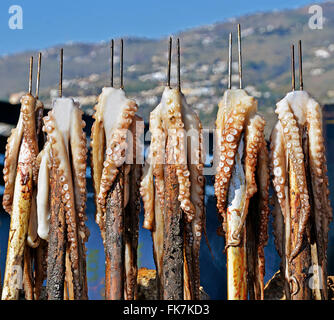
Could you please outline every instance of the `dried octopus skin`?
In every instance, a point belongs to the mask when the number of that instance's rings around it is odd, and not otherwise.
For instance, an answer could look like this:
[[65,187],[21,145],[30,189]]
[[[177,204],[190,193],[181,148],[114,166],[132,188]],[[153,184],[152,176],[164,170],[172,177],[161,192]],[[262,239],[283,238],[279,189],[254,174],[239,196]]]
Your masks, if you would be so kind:
[[[226,203],[228,188],[234,164],[234,160],[241,134],[242,133],[249,118],[257,110],[257,101],[252,97],[247,95],[244,90],[227,90],[224,95],[223,101],[220,106],[218,113],[217,120],[224,119],[223,123],[218,123],[216,120],[216,127],[219,133],[220,131],[219,152],[219,163],[217,170],[215,181],[215,193],[217,200],[217,207],[219,212],[222,216],[226,216]],[[227,111],[228,115],[220,114]]]
[[141,182],[140,191],[142,198],[144,206],[144,219],[143,228],[153,231],[154,227],[154,216],[155,212],[154,208],[155,204],[155,194],[154,190],[155,190],[153,178],[153,167],[150,163],[146,163],[144,168]]
[[38,236],[38,231],[37,233],[38,226],[37,215],[36,194],[36,190],[34,190],[32,196],[31,205],[31,209],[29,219],[28,231],[27,240],[27,245],[32,248],[37,248],[40,242],[40,238]]
[[38,157],[38,161],[40,164],[39,168],[38,181],[36,203],[37,201],[37,215],[38,227],[37,232],[39,237],[44,240],[48,241],[50,224],[50,212],[49,189],[50,185],[49,166],[51,165],[50,160],[50,153],[51,143],[47,142]]

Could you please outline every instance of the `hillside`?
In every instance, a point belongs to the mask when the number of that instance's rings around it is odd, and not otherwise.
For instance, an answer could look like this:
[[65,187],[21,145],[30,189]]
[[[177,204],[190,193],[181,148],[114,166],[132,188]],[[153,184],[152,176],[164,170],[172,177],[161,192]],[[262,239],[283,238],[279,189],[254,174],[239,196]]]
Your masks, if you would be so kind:
[[[334,102],[334,89],[333,85],[334,73],[334,1],[322,4],[325,20],[323,30],[311,30],[308,26],[309,15],[307,8],[255,14],[241,17],[224,22],[187,30],[175,36],[180,37],[182,48],[182,82],[183,90],[192,106],[198,110],[203,121],[207,125],[212,124],[215,118],[218,102],[226,86],[228,33],[232,30],[236,36],[236,23],[241,23],[243,31],[243,55],[244,83],[247,90],[259,100],[259,108],[271,124],[274,120],[273,114],[275,102],[290,88],[290,44],[302,39],[304,54],[304,87],[322,103]],[[94,44],[70,43],[43,50],[43,65],[41,81],[41,98],[48,103],[56,93],[58,77],[58,54],[60,46],[64,47],[64,95],[79,97],[87,112],[91,112],[91,108],[102,87],[108,85],[109,71],[109,55],[108,42]],[[125,38],[125,86],[129,95],[135,98],[140,106],[140,113],[147,119],[149,113],[159,100],[165,78],[166,67],[167,38],[156,40],[137,38]],[[25,52],[13,55],[0,57],[0,99],[16,101],[19,94],[10,96],[27,89],[28,58],[31,54],[37,57],[37,52]],[[235,35],[234,40],[234,84],[237,85],[237,48]],[[116,56],[115,63],[119,61],[118,41],[116,39]],[[118,77],[118,65],[115,73]],[[176,74],[175,67],[171,73]]]

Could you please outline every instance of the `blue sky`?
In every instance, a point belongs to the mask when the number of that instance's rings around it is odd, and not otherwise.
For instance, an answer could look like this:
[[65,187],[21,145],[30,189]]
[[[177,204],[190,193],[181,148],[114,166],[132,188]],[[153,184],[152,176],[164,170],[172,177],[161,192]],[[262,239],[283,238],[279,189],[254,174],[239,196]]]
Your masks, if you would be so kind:
[[[266,11],[276,9],[293,8],[323,1],[297,0],[206,0],[171,0],[165,1],[155,0],[28,0],[0,0],[0,54],[12,53],[31,49],[35,50],[70,41],[95,42],[121,36],[135,36],[155,38],[172,34],[185,29],[221,21],[228,18],[259,11]],[[23,30],[9,30],[8,21],[10,17],[8,10],[11,5],[20,5],[23,9]]]

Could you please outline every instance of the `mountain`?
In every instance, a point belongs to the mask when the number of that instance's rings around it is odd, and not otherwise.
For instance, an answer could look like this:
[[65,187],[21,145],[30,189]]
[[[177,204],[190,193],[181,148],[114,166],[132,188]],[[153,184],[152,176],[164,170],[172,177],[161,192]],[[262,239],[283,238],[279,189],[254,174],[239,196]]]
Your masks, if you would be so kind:
[[[187,30],[174,36],[181,39],[181,57],[182,88],[189,102],[199,113],[205,125],[212,125],[217,111],[217,104],[226,87],[228,38],[229,32],[234,31],[234,43],[233,84],[238,85],[236,29],[237,23],[241,23],[243,38],[243,80],[246,90],[259,99],[259,108],[271,126],[275,118],[274,113],[275,103],[291,88],[290,71],[290,45],[301,39],[303,44],[304,87],[322,103],[334,102],[334,89],[333,85],[334,73],[334,1],[322,3],[324,18],[323,30],[311,30],[308,25],[310,15],[307,7],[297,9],[253,14],[236,18],[223,22]],[[101,43],[68,43],[43,50],[43,62],[41,80],[41,98],[48,104],[57,93],[59,48],[64,46],[64,95],[78,97],[87,112],[91,114],[91,109],[103,86],[108,85],[109,73],[109,53],[108,42]],[[125,38],[124,75],[125,88],[129,95],[135,98],[140,106],[140,113],[147,120],[150,111],[159,101],[165,80],[167,53],[167,38],[156,40],[140,38]],[[13,55],[0,57],[0,99],[15,101],[22,91],[27,89],[28,60],[31,54],[37,57],[37,52],[26,52]],[[119,41],[116,39],[115,64],[115,83],[118,84]],[[176,83],[176,50],[173,51],[172,83]],[[298,69],[296,79],[298,84]]]

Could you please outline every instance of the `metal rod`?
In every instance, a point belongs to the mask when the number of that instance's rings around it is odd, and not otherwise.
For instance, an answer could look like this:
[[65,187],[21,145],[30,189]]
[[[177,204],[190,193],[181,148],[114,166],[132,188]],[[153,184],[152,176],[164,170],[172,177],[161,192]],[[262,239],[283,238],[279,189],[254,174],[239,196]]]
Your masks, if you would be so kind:
[[238,26],[238,48],[239,66],[239,88],[242,89],[242,54],[241,37],[241,27],[239,23]]
[[114,39],[111,40],[110,53],[111,59],[110,66],[111,70],[110,68],[111,73],[110,78],[110,84],[112,88],[114,85],[113,79],[114,77]]
[[181,66],[180,64],[181,60],[180,62],[181,57],[180,52],[180,40],[178,37],[177,42],[177,79],[178,89],[181,93],[181,70],[180,72]]
[[61,99],[62,95],[62,91],[63,75],[63,48],[61,48],[60,51],[60,70],[59,87],[59,96]]
[[35,93],[36,99],[38,99],[39,95],[40,84],[40,80],[41,66],[42,54],[43,53],[39,52],[38,61],[38,69],[37,73],[36,90],[36,95]]
[[291,45],[291,76],[292,86],[292,90],[295,91],[295,58],[294,49],[294,45]]
[[30,59],[29,70],[29,94],[33,93],[32,92],[32,84],[33,68],[33,58],[31,55]]
[[171,65],[172,49],[172,37],[169,38],[168,55],[168,60],[167,77],[167,87],[171,88]]
[[229,48],[228,65],[228,89],[231,89],[232,85],[232,33],[230,33],[229,36]]
[[124,88],[123,77],[123,54],[124,46],[123,39],[121,39],[121,43],[120,56],[120,88],[122,89]]
[[299,77],[300,85],[300,89],[302,92],[304,88],[303,79],[303,69],[302,52],[302,43],[300,39],[298,43],[299,55]]

